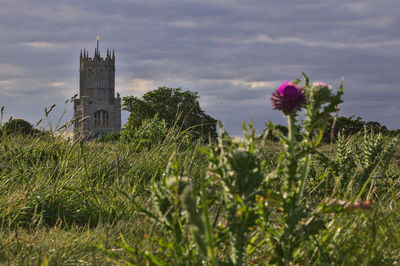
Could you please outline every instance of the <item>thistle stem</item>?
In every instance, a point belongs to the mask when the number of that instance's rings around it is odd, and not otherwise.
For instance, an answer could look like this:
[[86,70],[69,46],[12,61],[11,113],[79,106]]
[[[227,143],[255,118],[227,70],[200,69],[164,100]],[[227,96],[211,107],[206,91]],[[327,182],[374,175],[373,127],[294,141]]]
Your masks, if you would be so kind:
[[302,197],[302,196],[304,192],[305,185],[308,173],[309,166],[310,162],[310,154],[307,154],[306,157],[305,162],[304,164],[301,178],[300,189],[298,197],[298,202],[296,203],[300,204]]
[[288,118],[288,131],[289,149],[291,153],[294,149],[294,147],[296,142],[295,129],[295,114],[291,114],[287,116]]
[[293,190],[294,188],[296,178],[296,174],[297,164],[295,152],[296,142],[296,137],[295,114],[293,113],[287,116],[288,120],[288,173],[288,182],[289,188],[288,186],[289,191]]

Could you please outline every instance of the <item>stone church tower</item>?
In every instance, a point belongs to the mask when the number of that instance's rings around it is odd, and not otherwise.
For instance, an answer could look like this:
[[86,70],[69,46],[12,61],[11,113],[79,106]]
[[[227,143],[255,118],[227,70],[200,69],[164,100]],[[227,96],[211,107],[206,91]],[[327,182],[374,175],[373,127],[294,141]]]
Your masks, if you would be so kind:
[[93,58],[89,57],[88,53],[85,48],[80,55],[80,80],[79,99],[74,99],[74,113],[75,123],[74,125],[75,137],[80,136],[87,138],[96,138],[100,135],[106,135],[113,132],[119,132],[121,128],[121,99],[118,93],[115,98],[115,56],[114,51],[107,50],[107,54],[105,58],[100,57],[99,44],[99,38],[97,38],[97,46]]

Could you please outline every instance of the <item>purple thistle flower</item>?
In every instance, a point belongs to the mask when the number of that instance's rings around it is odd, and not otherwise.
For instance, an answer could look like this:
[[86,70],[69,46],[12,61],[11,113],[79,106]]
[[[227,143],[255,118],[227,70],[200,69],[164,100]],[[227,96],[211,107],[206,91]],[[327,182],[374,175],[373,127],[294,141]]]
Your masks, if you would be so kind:
[[271,99],[274,109],[281,110],[285,115],[289,115],[299,108],[304,104],[306,100],[302,88],[295,84],[291,84],[287,79],[286,81],[282,83],[280,87],[272,94]]

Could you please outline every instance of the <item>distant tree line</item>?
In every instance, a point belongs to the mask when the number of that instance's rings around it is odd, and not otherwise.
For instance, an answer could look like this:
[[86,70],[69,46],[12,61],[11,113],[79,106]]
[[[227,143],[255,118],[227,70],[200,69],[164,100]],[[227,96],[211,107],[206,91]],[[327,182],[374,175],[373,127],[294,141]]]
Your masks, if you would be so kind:
[[[324,131],[322,141],[328,143],[336,140],[339,133],[346,137],[351,136],[360,132],[365,129],[368,131],[372,131],[375,133],[380,133],[386,136],[396,136],[400,135],[400,129],[393,130],[389,130],[386,126],[382,125],[378,122],[374,121],[370,121],[366,122],[360,117],[348,117],[338,116],[335,123],[333,119],[329,119],[329,124]],[[276,125],[276,129],[286,135],[288,131],[288,129],[285,125]],[[279,139],[271,134],[268,134],[267,138],[274,141]]]
[[350,136],[356,134],[365,129],[368,131],[372,131],[375,133],[380,133],[384,135],[392,136],[399,135],[400,131],[399,129],[395,130],[389,130],[386,126],[382,125],[378,122],[374,121],[365,121],[360,117],[341,117],[343,116],[337,118],[334,126],[332,131],[333,120],[331,118],[329,125],[325,130],[323,140],[328,143],[331,139],[331,134],[334,140],[336,139],[339,133],[345,136]]
[[[124,98],[124,109],[131,112],[128,122],[122,134],[125,135],[125,139],[134,138],[139,138],[138,134],[142,134],[145,129],[152,129],[157,128],[156,132],[151,132],[151,140],[156,136],[166,134],[168,127],[174,126],[180,126],[182,130],[190,130],[197,136],[205,139],[209,137],[216,138],[216,120],[206,114],[201,109],[197,100],[197,93],[188,91],[182,92],[180,88],[176,89],[162,87],[157,90],[146,93],[142,99],[130,96]],[[335,122],[331,118],[329,124],[324,131],[322,141],[326,143],[336,140],[339,133],[346,137],[356,134],[364,130],[380,133],[386,136],[400,136],[400,129],[390,130],[385,126],[375,121],[365,121],[360,117],[348,117],[338,116]],[[44,132],[33,127],[29,122],[22,119],[11,119],[0,126],[0,134],[14,135],[18,134],[25,135],[43,134]],[[100,136],[98,141],[102,142],[106,141],[118,141],[122,133],[114,133],[107,136]],[[286,135],[289,129],[286,126],[277,124],[275,128]],[[279,139],[266,130],[263,134],[268,134],[266,138],[275,141]],[[187,105],[181,103],[183,102],[190,103]]]

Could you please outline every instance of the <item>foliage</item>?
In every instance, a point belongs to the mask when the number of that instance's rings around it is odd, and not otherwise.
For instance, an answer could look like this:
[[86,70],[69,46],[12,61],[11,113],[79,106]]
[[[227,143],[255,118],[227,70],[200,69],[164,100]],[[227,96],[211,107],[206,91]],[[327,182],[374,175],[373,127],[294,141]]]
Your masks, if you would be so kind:
[[[400,141],[398,137],[393,138],[388,142],[381,133],[375,133],[364,128],[362,134],[358,136],[346,137],[340,134],[337,139],[335,157],[331,159],[319,152],[315,157],[315,163],[316,171],[321,171],[326,178],[324,181],[326,190],[333,191],[334,195],[343,198],[350,199],[356,197],[360,197],[367,198],[369,194],[379,180],[378,179],[392,174],[385,169],[392,159],[393,154]],[[326,193],[326,191],[320,190],[320,193]]]
[[3,125],[2,130],[8,134],[18,134],[27,135],[39,132],[38,130],[34,129],[32,125],[28,122],[22,119],[11,119]]
[[[330,117],[328,126],[325,130],[323,140],[325,142],[330,142],[332,138],[333,140],[337,139],[339,134],[346,137],[351,136],[363,131],[365,129],[369,131],[374,131],[375,133],[379,133],[386,134],[390,132],[386,126],[382,126],[380,123],[373,121],[369,121],[367,122],[363,121],[361,117],[346,117],[340,116],[335,119]],[[332,129],[333,126],[333,131]]]
[[99,143],[106,142],[115,142],[119,141],[120,137],[121,137],[121,133],[119,132],[114,132],[104,136],[105,135],[100,135],[95,141]]
[[126,127],[129,131],[130,130],[140,127],[145,119],[152,119],[157,113],[161,120],[165,121],[168,127],[173,127],[177,126],[183,130],[190,130],[195,137],[202,138],[207,141],[209,137],[214,138],[216,137],[216,120],[209,116],[202,110],[198,101],[198,97],[197,92],[183,91],[179,88],[174,88],[160,87],[156,90],[150,91],[144,94],[141,99],[133,96],[128,96],[123,98],[123,109],[130,112],[130,115]]
[[161,143],[166,137],[169,131],[169,130],[165,121],[160,119],[157,114],[152,118],[144,119],[139,127],[134,127],[131,123],[127,123],[122,133],[121,139],[125,143],[136,143],[136,145],[140,145],[144,147],[149,147],[153,144]]

